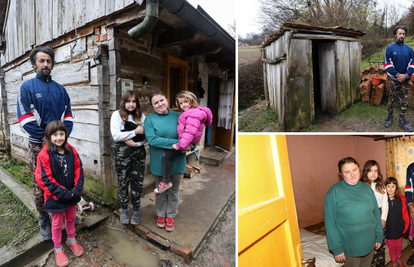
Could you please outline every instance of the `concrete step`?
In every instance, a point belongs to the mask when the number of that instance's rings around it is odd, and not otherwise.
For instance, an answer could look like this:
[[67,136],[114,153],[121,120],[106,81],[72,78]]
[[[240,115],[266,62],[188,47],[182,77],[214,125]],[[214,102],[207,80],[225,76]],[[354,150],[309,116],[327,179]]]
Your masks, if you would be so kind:
[[205,148],[200,156],[200,162],[209,165],[219,166],[233,153],[229,151],[227,151],[218,147],[209,147]]

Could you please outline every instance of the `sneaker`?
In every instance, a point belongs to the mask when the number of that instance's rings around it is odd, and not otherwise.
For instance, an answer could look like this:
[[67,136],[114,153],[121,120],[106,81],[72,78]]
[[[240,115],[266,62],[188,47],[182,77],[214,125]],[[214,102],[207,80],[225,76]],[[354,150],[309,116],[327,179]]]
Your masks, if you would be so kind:
[[131,220],[131,224],[134,225],[139,225],[140,221],[140,217],[139,216],[138,211],[134,211],[132,214]]
[[67,242],[66,244],[70,249],[72,252],[76,257],[81,257],[79,256],[83,255],[84,251],[83,247],[77,242],[73,243],[75,244],[69,245]]
[[40,233],[43,240],[50,240],[52,236],[51,233],[51,225],[50,221],[49,216],[47,213],[45,216],[39,216],[39,223]]
[[167,216],[166,230],[170,232],[171,232],[175,229],[175,225],[174,220],[173,218],[168,218]]
[[122,210],[121,213],[120,218],[120,222],[123,224],[129,224],[129,221],[128,210]]
[[165,183],[161,181],[158,186],[158,187],[154,189],[154,192],[157,193],[162,193],[171,187],[172,187],[172,183],[171,182],[167,183]]
[[404,130],[408,132],[412,132],[413,131],[412,129],[407,123],[405,119],[401,119],[400,117],[399,122],[399,126],[403,128]]
[[158,217],[157,222],[157,226],[161,228],[164,228],[166,225],[166,218],[164,217]]
[[409,258],[406,263],[406,264],[412,266],[410,265],[414,265],[414,252]]
[[389,128],[392,124],[393,120],[393,116],[388,116],[385,122],[385,125],[383,125],[387,128]]
[[69,265],[69,261],[64,251],[64,250],[61,251],[56,253],[55,251],[55,257],[57,266],[61,267]]
[[398,262],[397,265],[399,267],[406,267],[402,262]]

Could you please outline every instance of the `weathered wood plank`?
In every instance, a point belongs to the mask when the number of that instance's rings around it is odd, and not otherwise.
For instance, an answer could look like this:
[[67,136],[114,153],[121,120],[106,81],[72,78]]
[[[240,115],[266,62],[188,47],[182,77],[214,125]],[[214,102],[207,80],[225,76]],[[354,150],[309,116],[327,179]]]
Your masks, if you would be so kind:
[[[80,123],[75,125],[77,126],[73,128],[71,135],[71,137],[79,139],[93,142],[98,143],[99,141],[99,126],[97,125],[87,124],[83,124],[79,126]],[[75,118],[74,124],[76,123],[76,119]]]
[[95,66],[90,68],[90,85],[98,85],[99,87],[98,80],[98,75],[97,70],[98,70],[97,66]]
[[106,6],[105,15],[109,15],[114,12],[115,8],[115,2],[112,0],[106,0],[108,1],[104,1],[106,2]]
[[319,62],[315,62],[314,64],[319,64],[319,78],[320,86],[321,104],[321,110],[327,112],[332,115],[337,115],[336,104],[336,94],[337,88],[336,84],[335,61],[335,43],[333,40],[332,42],[322,43],[318,44],[318,48]]
[[27,61],[20,65],[20,72],[21,76],[23,76],[33,71],[34,71],[34,69],[30,61],[31,60],[27,60]]
[[88,84],[81,84],[72,86],[74,85],[65,86],[71,100],[72,105],[88,105],[97,104],[98,102],[97,95],[98,97],[99,87],[95,86],[88,86]]
[[286,127],[288,131],[296,131],[307,126],[315,120],[314,113],[313,79],[311,40],[293,39],[290,45],[289,71],[288,84],[288,96],[286,108]]
[[99,123],[99,118],[98,109],[96,108],[95,110],[91,109],[87,109],[81,108],[83,109],[74,108],[76,109],[72,109],[72,113],[76,119],[76,122],[92,124],[98,125]]
[[115,0],[114,3],[115,1],[114,11],[117,11],[123,8],[124,6],[124,0]]
[[26,29],[25,33],[28,37],[27,47],[27,51],[31,50],[32,46],[34,46],[36,43],[36,33],[35,29],[36,25],[36,19],[34,9],[35,11],[35,0],[28,0],[27,5],[27,9],[32,12],[28,12],[28,26]]
[[[55,50],[55,62],[57,63],[70,61],[70,53],[69,56],[65,57],[65,50],[71,49],[74,45],[76,41],[73,41],[63,46],[59,47]],[[78,38],[76,45],[74,48],[74,53],[73,55],[74,57],[80,54],[82,50],[85,56],[87,49],[86,41],[86,37],[81,37],[83,38]]]
[[351,95],[352,103],[354,103],[360,100],[361,98],[361,94],[358,86],[360,81],[361,57],[362,58],[361,52],[360,45],[359,41],[355,42],[351,42],[349,43],[349,47],[350,53],[349,51],[350,59],[350,82]]
[[85,64],[80,71],[76,71],[72,69],[72,67],[76,69],[76,70],[79,69],[82,64],[81,62],[77,63],[73,63],[71,68],[70,64],[66,64],[57,66],[54,70],[54,74],[53,79],[57,82],[64,86],[74,84],[85,83],[90,81],[89,72],[89,64]]
[[348,107],[350,107],[352,103],[351,99],[350,80],[350,66],[349,61],[350,57],[349,52],[349,42],[339,40],[334,43],[336,43],[336,63],[337,85],[337,102],[338,106],[337,113],[338,113],[344,110]]
[[[81,26],[86,24],[86,19],[87,21],[86,14],[87,10],[86,9],[86,0],[75,0],[74,3],[75,22],[73,26],[77,28],[81,27]],[[96,7],[91,7],[94,8]]]
[[313,34],[307,34],[299,33],[295,33],[292,38],[295,39],[309,39],[311,40],[316,39],[331,40],[335,40],[352,41],[350,42],[358,41],[358,39],[356,38],[342,36],[334,35]]

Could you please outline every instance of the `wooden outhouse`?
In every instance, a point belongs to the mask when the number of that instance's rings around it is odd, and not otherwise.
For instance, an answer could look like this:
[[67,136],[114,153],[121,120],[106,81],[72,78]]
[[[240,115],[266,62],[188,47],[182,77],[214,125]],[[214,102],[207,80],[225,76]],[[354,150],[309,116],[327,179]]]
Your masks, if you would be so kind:
[[[55,52],[55,62],[51,78],[63,85],[69,93],[74,119],[74,126],[69,141],[79,152],[87,175],[84,188],[109,204],[116,199],[117,180],[114,168],[112,147],[113,141],[110,130],[111,113],[117,109],[123,92],[133,90],[138,93],[142,110],[146,116],[154,112],[148,101],[153,91],[163,91],[169,101],[169,108],[175,111],[175,96],[179,91],[190,90],[200,97],[201,105],[210,107],[215,118],[211,127],[207,129],[198,147],[200,152],[208,143],[230,149],[233,142],[235,79],[235,40],[200,7],[195,8],[185,0],[76,0],[61,0],[57,1],[41,0],[0,0],[0,27],[1,70],[0,80],[4,109],[6,133],[10,138],[12,155],[23,160],[28,161],[28,137],[17,121],[17,96],[22,83],[36,76],[28,56],[32,48],[40,46],[51,46]],[[144,185],[153,181],[152,175],[148,172],[148,155]]]
[[361,46],[360,39],[365,33],[353,29],[321,27],[286,22],[281,26],[280,30],[269,37],[263,45],[262,56],[264,67],[264,76],[265,92],[268,97],[271,106],[280,121],[283,131],[297,131],[314,122],[318,112],[324,112],[334,116],[361,99],[358,87],[360,80],[361,58]]

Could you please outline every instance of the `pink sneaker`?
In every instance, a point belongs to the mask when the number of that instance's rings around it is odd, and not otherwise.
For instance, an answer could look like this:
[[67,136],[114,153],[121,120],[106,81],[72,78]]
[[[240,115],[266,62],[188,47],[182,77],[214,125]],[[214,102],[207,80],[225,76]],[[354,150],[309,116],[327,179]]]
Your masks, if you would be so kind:
[[157,226],[161,228],[164,228],[166,224],[166,218],[164,217],[158,217],[157,222]]
[[75,244],[70,245],[66,243],[66,244],[70,249],[76,257],[81,257],[79,256],[83,255],[84,251],[83,247],[77,242],[73,243]]
[[164,183],[161,181],[158,186],[158,187],[154,189],[154,192],[157,193],[162,193],[171,187],[172,187],[172,183],[171,182],[167,183]]
[[55,257],[57,266],[62,267],[69,265],[69,261],[64,251],[64,250],[61,251],[56,253],[55,251]]
[[166,231],[172,232],[175,228],[175,226],[174,219],[172,218],[168,218],[167,216]]

